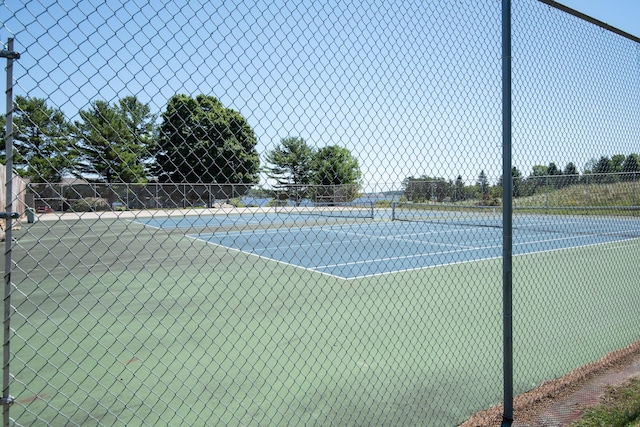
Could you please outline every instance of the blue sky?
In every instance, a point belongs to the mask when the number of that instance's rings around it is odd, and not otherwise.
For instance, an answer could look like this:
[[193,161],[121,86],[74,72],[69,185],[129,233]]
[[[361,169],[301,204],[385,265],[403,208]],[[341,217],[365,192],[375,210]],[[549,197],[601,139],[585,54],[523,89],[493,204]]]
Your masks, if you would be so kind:
[[[227,106],[242,112],[256,132],[261,156],[278,144],[281,138],[298,135],[317,148],[334,143],[349,148],[359,160],[368,191],[390,189],[408,176],[430,175],[454,179],[459,174],[472,182],[482,168],[494,182],[501,171],[500,104],[501,100],[500,1],[492,0],[382,2],[373,9],[370,2],[254,1],[217,2],[205,1],[82,0],[75,2],[37,0],[18,5],[0,4],[0,16],[11,16],[0,29],[0,40],[15,36],[17,49],[24,55],[15,66],[16,94],[43,97],[73,119],[95,99],[111,101],[133,94],[159,114],[174,93],[215,95]],[[531,0],[515,0],[513,25],[521,30],[514,56],[514,92],[524,100],[515,106],[514,164],[527,176],[534,164],[575,162],[580,171],[590,158],[619,153],[639,152],[638,107],[626,108],[630,101],[623,97],[608,99],[614,87],[637,77],[630,96],[638,96],[637,69],[628,69],[630,46],[602,35],[600,31],[547,11],[548,7]],[[576,1],[562,0],[563,4],[639,36],[640,1]],[[620,57],[626,66],[618,72]],[[580,95],[569,96],[574,86]],[[630,117],[619,113],[630,109]]]
[[[514,26],[522,31],[514,31],[514,138],[513,153],[514,165],[519,166],[526,175],[529,170],[526,166],[528,159],[546,165],[553,160],[561,169],[571,160],[581,172],[591,159],[618,154],[628,154],[639,150],[640,128],[638,124],[640,87],[639,79],[640,51],[637,44],[592,25],[546,7],[534,7],[536,2],[518,2],[519,7],[514,7]],[[563,0],[563,4],[600,20],[630,33],[638,29],[638,23],[622,16],[634,16],[640,5],[630,1],[573,1]],[[613,20],[616,15],[620,22]]]
[[640,38],[640,2],[636,0],[560,0],[557,2],[590,16]]

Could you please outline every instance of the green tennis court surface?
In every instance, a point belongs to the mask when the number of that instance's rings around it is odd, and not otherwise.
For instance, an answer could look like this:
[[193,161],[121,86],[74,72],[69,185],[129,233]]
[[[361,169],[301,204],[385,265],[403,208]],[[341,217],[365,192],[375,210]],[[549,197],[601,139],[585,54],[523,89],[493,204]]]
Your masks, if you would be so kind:
[[[352,425],[456,425],[473,412],[501,402],[502,367],[501,260],[485,255],[481,260],[456,256],[430,268],[375,271],[351,257],[346,241],[356,241],[368,261],[380,258],[385,248],[409,258],[417,254],[411,239],[426,252],[447,245],[479,245],[487,252],[496,231],[482,230],[466,241],[452,230],[424,237],[433,231],[424,224],[361,221],[282,225],[272,229],[265,224],[232,224],[177,227],[158,217],[167,227],[146,225],[122,219],[37,222],[16,233],[12,329],[11,393],[18,401],[10,413],[22,425],[38,424],[45,418],[53,425],[68,418],[78,425],[112,425],[117,422],[185,425],[325,425],[330,422]],[[605,317],[611,310],[635,312],[632,296],[638,289],[632,267],[639,240],[619,237],[562,247],[548,241],[514,258],[514,314],[517,392],[525,391],[546,379],[553,378],[633,341],[633,316]],[[278,254],[288,245],[301,254],[304,242],[310,245],[350,232],[334,245],[334,263],[349,263],[343,272],[315,270],[313,263]],[[266,235],[277,249],[257,257],[249,247],[267,243]],[[587,350],[580,344],[586,336],[601,347]],[[413,234],[393,243],[392,231]],[[320,255],[315,265],[329,265],[329,255]],[[602,289],[602,283],[616,283],[611,289]]]

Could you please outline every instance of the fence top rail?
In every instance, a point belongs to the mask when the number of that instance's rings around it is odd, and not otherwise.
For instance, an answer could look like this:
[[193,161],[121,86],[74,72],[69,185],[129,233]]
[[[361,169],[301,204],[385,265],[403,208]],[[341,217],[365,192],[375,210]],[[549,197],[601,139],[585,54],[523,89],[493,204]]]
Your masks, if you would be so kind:
[[591,23],[604,29],[619,35],[632,41],[636,43],[640,44],[640,37],[633,35],[583,13],[576,10],[568,7],[564,5],[553,0],[537,0],[543,3],[562,11],[581,19]]

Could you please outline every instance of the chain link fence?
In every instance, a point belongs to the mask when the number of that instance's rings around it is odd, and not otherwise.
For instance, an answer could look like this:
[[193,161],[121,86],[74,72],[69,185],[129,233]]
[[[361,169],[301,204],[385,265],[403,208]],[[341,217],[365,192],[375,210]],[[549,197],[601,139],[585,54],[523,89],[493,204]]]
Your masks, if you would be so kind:
[[[12,61],[3,157],[9,167],[3,197],[4,211],[22,213],[19,220],[7,217],[5,262],[4,425],[459,425],[477,412],[503,403],[503,237],[501,4],[497,1],[359,3],[355,2],[136,2],[52,2],[2,3],[0,38],[11,41],[2,52],[20,52]],[[638,306],[640,103],[640,40],[544,1],[522,0],[513,4],[513,169],[513,389],[519,395],[639,340]]]

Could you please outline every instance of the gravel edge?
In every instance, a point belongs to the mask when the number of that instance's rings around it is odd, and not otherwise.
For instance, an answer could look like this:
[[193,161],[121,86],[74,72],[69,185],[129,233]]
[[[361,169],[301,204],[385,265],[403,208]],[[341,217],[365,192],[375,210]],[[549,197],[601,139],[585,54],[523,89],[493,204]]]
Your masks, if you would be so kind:
[[[596,361],[580,367],[556,379],[544,382],[539,386],[514,398],[514,425],[523,426],[533,426],[540,425],[540,417],[551,404],[568,396],[580,389],[589,381],[600,375],[621,370],[630,365],[640,358],[640,339],[628,346],[611,352]],[[503,405],[498,405],[488,409],[478,412],[458,426],[460,427],[500,426],[502,422],[503,410]]]

